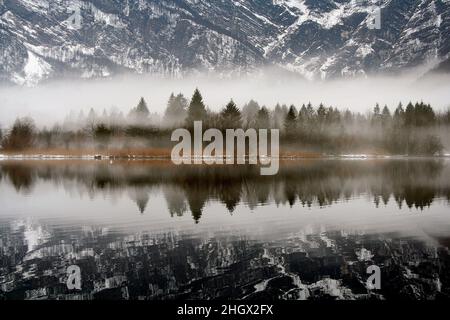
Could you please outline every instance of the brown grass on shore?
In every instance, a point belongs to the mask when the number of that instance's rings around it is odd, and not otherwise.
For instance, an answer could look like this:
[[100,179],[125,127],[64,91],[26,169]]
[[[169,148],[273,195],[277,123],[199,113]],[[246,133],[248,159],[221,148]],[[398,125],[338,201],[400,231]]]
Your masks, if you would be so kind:
[[[116,157],[121,158],[135,157],[160,158],[170,158],[171,154],[171,149],[167,148],[137,148],[115,149],[102,150],[96,149],[77,149],[55,148],[50,149],[29,149],[17,151],[2,151],[0,153],[11,156],[18,155],[37,156],[35,155],[54,156],[60,156],[75,157],[99,155]],[[286,151],[280,151],[280,158],[320,158],[324,156],[320,153],[316,152],[292,151],[293,150]]]
[[138,148],[116,149],[101,150],[95,149],[77,149],[55,148],[50,149],[29,149],[17,151],[4,151],[0,152],[0,153],[11,156],[18,155],[26,155],[30,156],[34,155],[55,156],[79,157],[91,155],[89,156],[97,155],[118,157],[125,158],[129,156],[144,157],[170,157],[171,151],[170,149],[156,148]]
[[[17,151],[9,151],[5,150],[0,152],[0,153],[13,156],[16,155],[26,155],[30,156],[35,155],[58,156],[69,156],[78,157],[90,155],[99,155],[126,158],[130,156],[141,157],[170,158],[171,149],[167,148],[137,148],[115,149],[100,150],[98,149],[70,149],[62,148],[40,149],[32,148],[34,149],[29,149]],[[289,158],[318,158],[322,157],[322,153],[314,152],[295,151],[290,150],[290,151],[280,151],[280,157]]]

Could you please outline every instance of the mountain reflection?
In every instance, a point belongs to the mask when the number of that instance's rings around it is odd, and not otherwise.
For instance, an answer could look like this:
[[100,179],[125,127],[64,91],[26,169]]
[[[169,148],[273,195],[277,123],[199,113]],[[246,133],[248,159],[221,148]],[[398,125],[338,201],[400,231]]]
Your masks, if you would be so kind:
[[76,188],[81,195],[86,193],[93,198],[99,195],[121,193],[125,192],[136,203],[139,213],[143,214],[151,207],[150,196],[153,189],[161,190],[167,203],[168,210],[172,216],[181,216],[189,212],[196,222],[200,222],[206,204],[210,201],[217,201],[222,203],[232,215],[238,204],[244,204],[252,210],[259,206],[274,203],[278,206],[293,206],[297,204],[308,207],[317,206],[321,207],[328,206],[357,197],[371,197],[376,207],[395,201],[399,208],[406,207],[423,209],[430,206],[436,198],[444,198],[450,201],[450,169],[445,161],[421,159],[411,160],[370,160],[362,161],[330,160],[296,161],[282,163],[279,174],[275,176],[260,176],[259,168],[252,166],[174,166],[167,162],[140,162],[136,161],[108,163],[104,162],[65,161],[59,162],[17,162],[9,161],[0,163],[0,176],[3,181],[12,185],[17,193],[32,193],[35,185],[38,181],[49,181],[62,188]]
[[[176,233],[164,232],[160,234],[144,233],[119,234],[91,226],[71,226],[69,234],[61,232],[58,227],[25,221],[17,220],[2,224],[0,235],[0,300],[40,300],[44,299],[63,300],[124,300],[195,300],[226,299],[273,300],[278,299],[309,300],[327,300],[410,299],[415,300],[450,299],[450,282],[449,273],[450,263],[448,247],[401,236],[397,234],[367,234],[317,229],[302,230],[271,241],[263,241],[244,236],[230,234],[211,237],[207,235],[188,236]],[[74,263],[81,268],[81,290],[69,290],[66,285],[67,280],[66,267]],[[382,284],[379,290],[368,288],[366,269],[373,264],[380,265]],[[29,233],[36,234],[37,243],[29,243]],[[448,237],[436,241],[448,243]]]
[[[169,300],[222,299],[320,299],[450,299],[450,268],[449,241],[450,162],[426,159],[394,160],[311,160],[283,162],[277,176],[263,177],[256,166],[174,166],[167,162],[15,161],[0,162],[0,300],[35,299],[134,299]],[[67,268],[70,264],[80,266],[82,284],[81,291],[67,288]],[[381,289],[374,290],[367,285],[367,267],[377,265],[381,273]],[[409,207],[424,210],[424,214],[403,214]],[[313,208],[303,214],[289,208]],[[225,207],[232,217],[223,214]]]

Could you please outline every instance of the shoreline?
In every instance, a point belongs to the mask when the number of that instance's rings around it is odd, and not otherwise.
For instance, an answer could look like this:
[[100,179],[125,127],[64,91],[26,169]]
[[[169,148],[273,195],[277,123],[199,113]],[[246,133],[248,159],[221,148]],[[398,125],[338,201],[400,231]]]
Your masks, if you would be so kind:
[[[0,161],[17,160],[86,160],[105,161],[110,160],[123,161],[127,160],[130,161],[137,160],[141,161],[145,160],[166,161],[170,161],[171,159],[170,155],[144,155],[134,154],[125,156],[121,155],[97,154],[66,155],[58,154],[5,154],[0,154]],[[277,158],[284,161],[307,160],[337,159],[346,160],[376,160],[384,159],[388,160],[409,159],[450,159],[450,154],[446,154],[433,156],[405,155],[361,154],[346,154],[332,155],[324,154],[288,155],[281,155]],[[204,160],[216,159],[217,158],[204,157],[200,157]],[[248,159],[248,155],[244,158]],[[227,157],[223,157],[224,161]],[[192,157],[193,159],[198,157]]]

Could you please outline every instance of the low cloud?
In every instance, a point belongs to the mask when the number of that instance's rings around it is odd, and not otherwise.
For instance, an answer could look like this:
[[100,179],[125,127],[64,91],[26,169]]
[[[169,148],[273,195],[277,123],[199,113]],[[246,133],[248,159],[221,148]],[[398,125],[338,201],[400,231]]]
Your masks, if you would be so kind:
[[110,79],[77,81],[61,80],[39,85],[33,88],[21,87],[0,87],[0,126],[5,127],[10,125],[16,117],[29,116],[35,119],[38,125],[51,125],[56,121],[60,121],[72,111],[84,110],[86,113],[91,107],[98,112],[114,107],[126,113],[137,104],[140,97],[144,97],[149,104],[150,111],[162,114],[166,107],[170,93],[182,93],[189,99],[196,86],[201,90],[206,104],[212,110],[220,110],[232,97],[240,109],[251,98],[272,109],[276,103],[294,104],[298,107],[309,102],[316,106],[321,103],[344,110],[348,108],[353,111],[365,112],[372,109],[375,104],[387,105],[393,110],[401,100],[404,104],[410,101],[423,101],[432,105],[435,110],[444,110],[450,106],[450,76],[438,76],[417,80],[413,77],[379,77],[309,82],[293,76],[282,76],[269,71],[235,78],[221,78],[216,75],[198,75],[180,79],[171,79],[148,76],[121,76]]

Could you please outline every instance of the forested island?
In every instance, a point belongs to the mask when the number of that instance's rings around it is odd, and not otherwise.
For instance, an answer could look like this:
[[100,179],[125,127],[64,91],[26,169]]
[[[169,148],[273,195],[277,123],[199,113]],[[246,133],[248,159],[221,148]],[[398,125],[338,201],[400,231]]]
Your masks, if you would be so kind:
[[80,156],[93,153],[114,156],[168,157],[173,144],[170,139],[171,132],[178,128],[192,128],[193,121],[202,121],[204,128],[233,129],[280,129],[281,155],[293,157],[352,154],[429,156],[444,155],[447,145],[446,138],[450,136],[450,110],[438,112],[429,104],[422,102],[411,102],[393,107],[376,105],[364,114],[321,104],[283,105],[279,104],[270,108],[252,100],[239,108],[232,100],[218,112],[212,111],[204,102],[200,92],[197,88],[189,101],[183,94],[171,94],[163,115],[151,112],[151,108],[143,97],[127,114],[115,108],[98,113],[92,108],[87,114],[82,111],[70,113],[65,120],[50,127],[38,127],[30,117],[18,118],[11,127],[0,129],[1,154],[51,154]]

